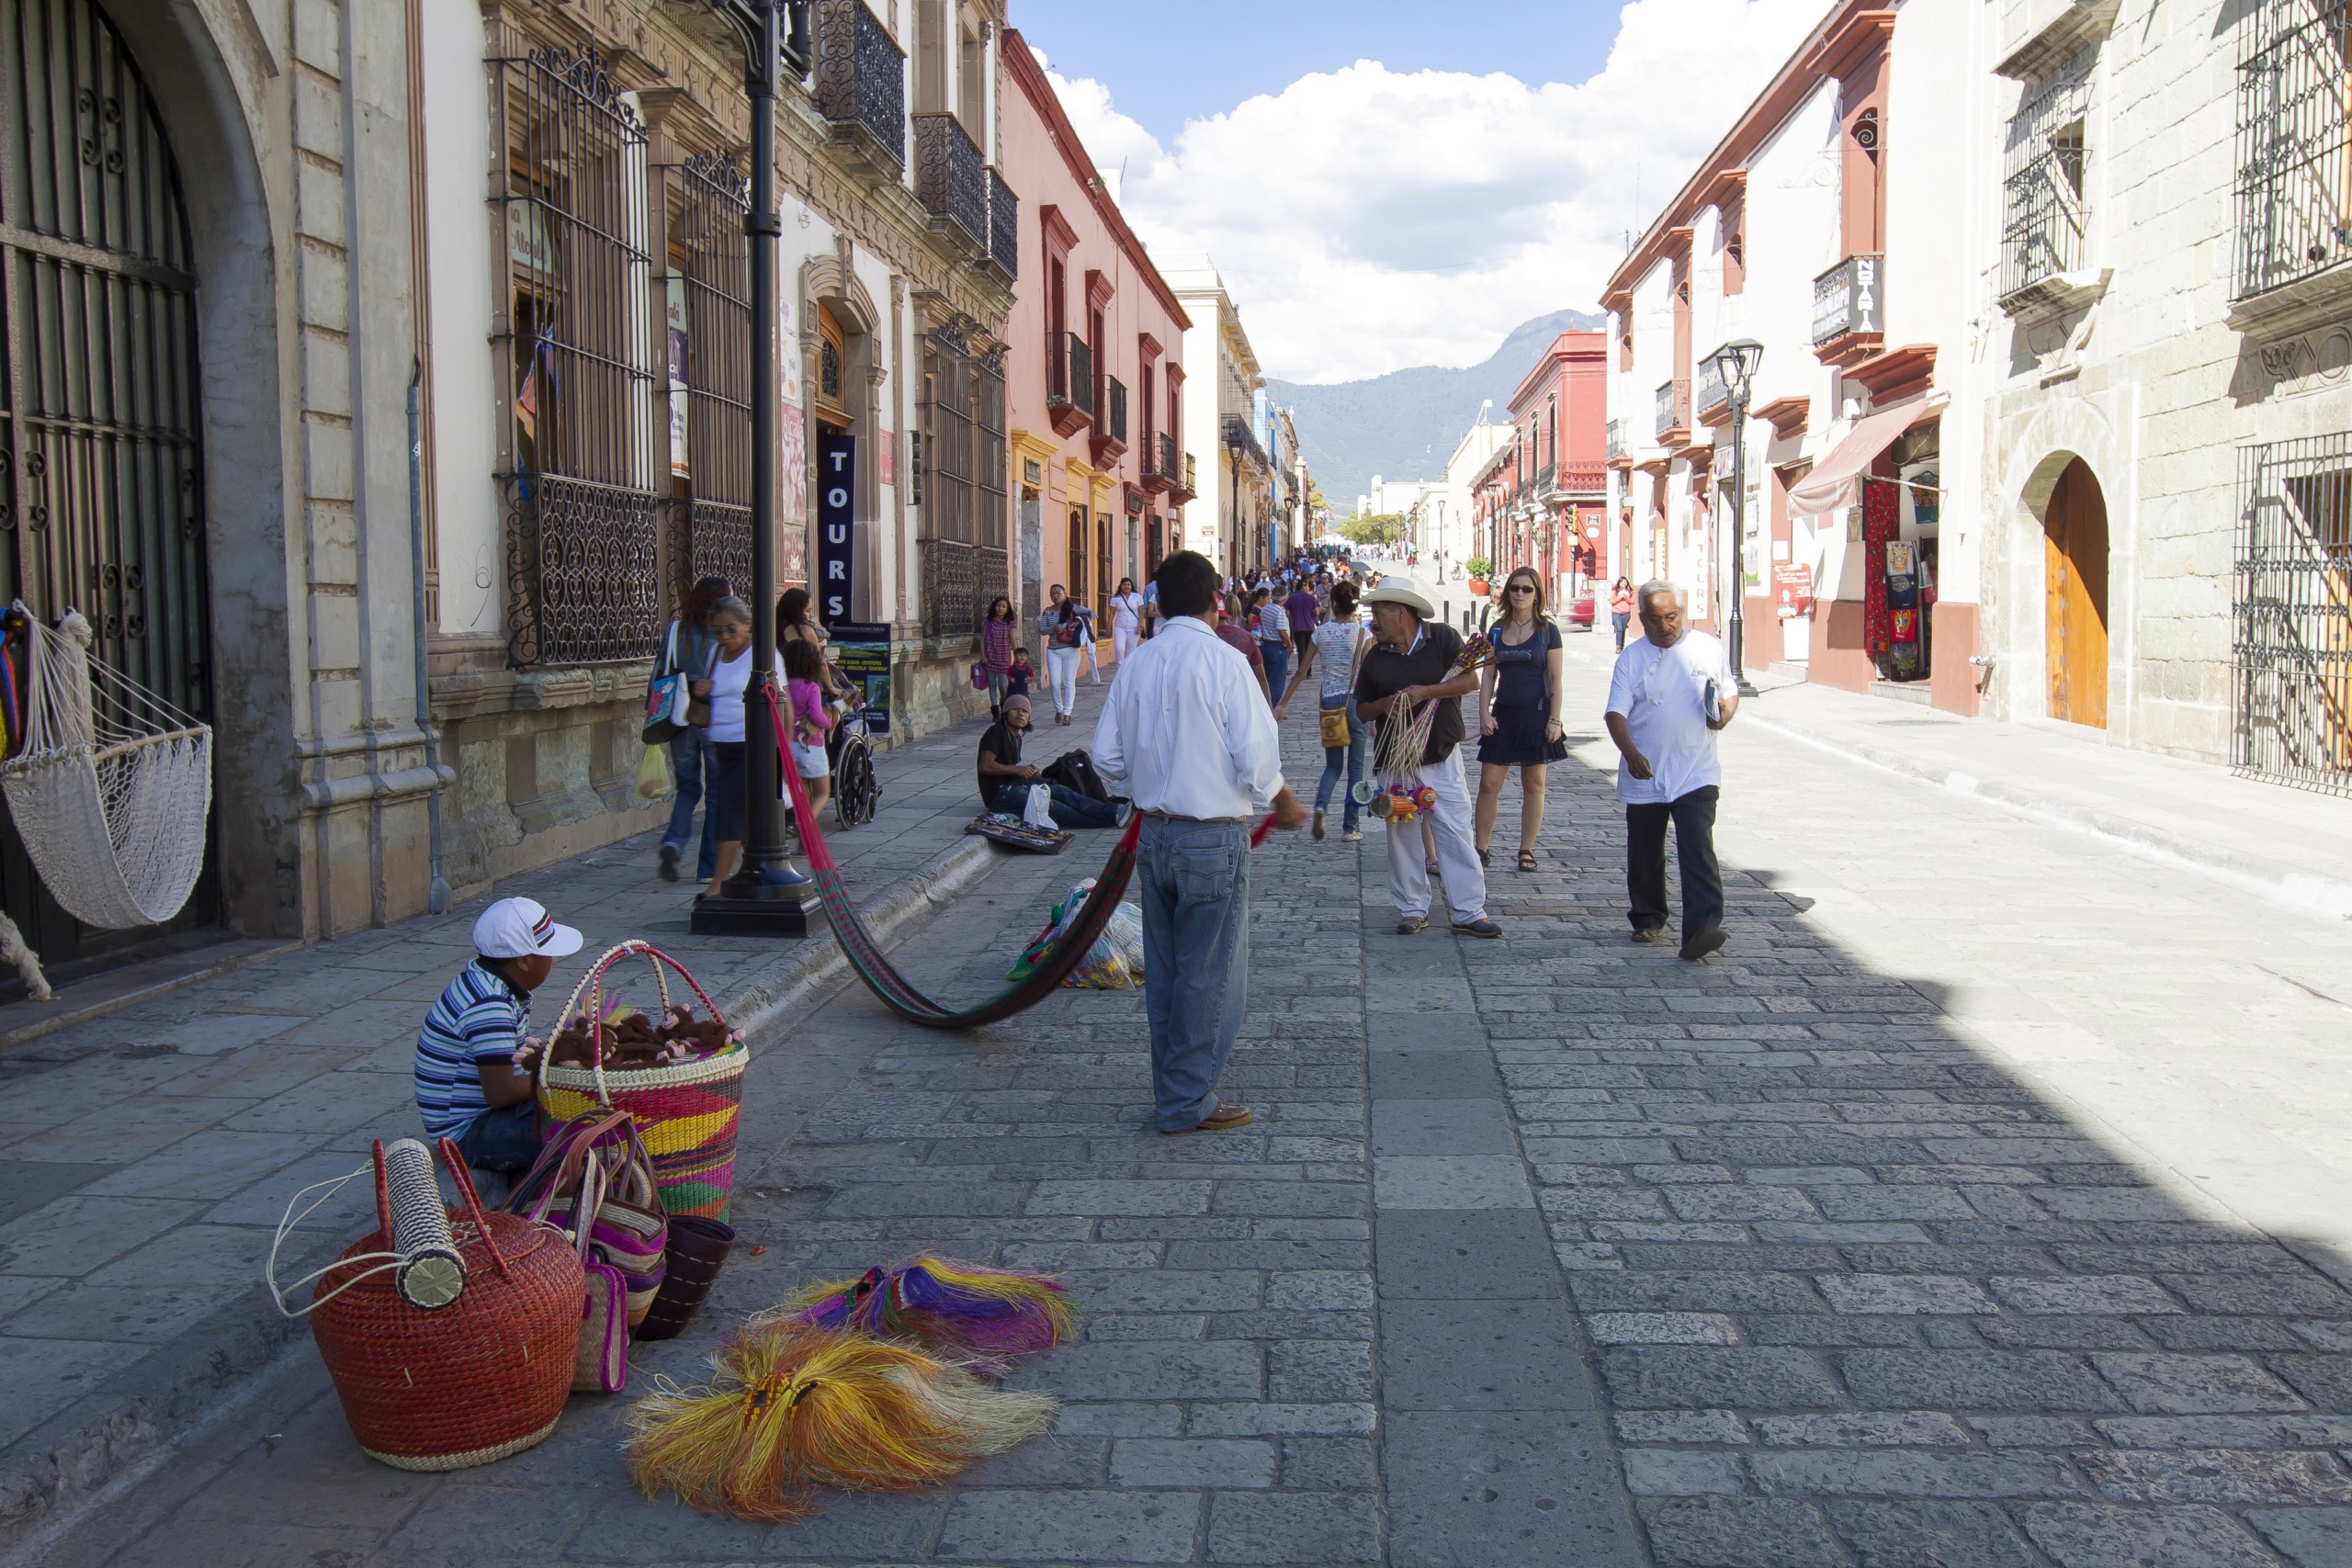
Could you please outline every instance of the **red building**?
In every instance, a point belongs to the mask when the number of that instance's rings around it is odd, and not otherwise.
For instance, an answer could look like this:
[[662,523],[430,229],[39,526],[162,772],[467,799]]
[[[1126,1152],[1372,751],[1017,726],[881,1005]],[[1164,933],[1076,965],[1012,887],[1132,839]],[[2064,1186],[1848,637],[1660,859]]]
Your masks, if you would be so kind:
[[1558,335],[1524,376],[1509,401],[1514,434],[1476,478],[1472,501],[1477,553],[1490,560],[1496,583],[1522,565],[1534,567],[1557,614],[1578,595],[1604,553],[1601,533],[1606,507],[1606,333],[1597,331],[1573,331]]

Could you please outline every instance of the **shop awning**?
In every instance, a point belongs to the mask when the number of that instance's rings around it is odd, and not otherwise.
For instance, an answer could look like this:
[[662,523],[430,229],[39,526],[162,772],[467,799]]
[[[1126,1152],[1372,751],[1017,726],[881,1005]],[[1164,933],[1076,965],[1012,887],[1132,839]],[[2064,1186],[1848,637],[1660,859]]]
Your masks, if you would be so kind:
[[1911,400],[1873,412],[1856,423],[1848,434],[1789,493],[1789,510],[1798,515],[1821,515],[1838,513],[1858,502],[1857,480],[1883,451],[1914,424],[1939,414],[1949,398],[1941,393]]

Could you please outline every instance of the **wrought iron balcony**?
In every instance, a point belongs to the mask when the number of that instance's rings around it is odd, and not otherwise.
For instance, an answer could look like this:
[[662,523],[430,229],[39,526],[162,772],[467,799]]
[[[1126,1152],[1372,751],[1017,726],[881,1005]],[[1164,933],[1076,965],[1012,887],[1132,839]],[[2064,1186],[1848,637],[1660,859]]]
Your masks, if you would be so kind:
[[2032,309],[2031,297],[2046,292],[2044,285],[2081,265],[2084,229],[2085,126],[2089,102],[2089,79],[2077,68],[2046,86],[2020,105],[2009,126],[2003,192],[2004,209],[1999,297],[2005,310]]
[[1077,333],[1068,333],[1067,378],[1068,399],[1075,409],[1091,418],[1095,411],[1095,388],[1091,348],[1086,339]]
[[1659,445],[1675,446],[1687,439],[1691,430],[1690,383],[1687,378],[1677,378],[1660,385],[1656,391],[1655,435]]
[[1092,456],[1098,468],[1118,458],[1127,449],[1127,388],[1115,378],[1105,377],[1098,407],[1102,411],[1095,424],[1092,438]]
[[944,238],[950,248],[970,256],[985,253],[989,246],[989,175],[979,150],[956,116],[946,113],[926,113],[914,116],[916,195],[931,216],[931,233]]
[[1697,367],[1695,400],[1694,406],[1701,420],[1708,423],[1707,416],[1727,401],[1727,390],[1716,361],[1711,357],[1701,362]]
[[1597,496],[1605,493],[1607,486],[1605,465],[1597,463],[1571,463],[1561,466],[1558,477],[1558,489],[1566,495],[1578,497]]
[[1261,468],[1270,468],[1271,465],[1266,454],[1247,419],[1237,415],[1226,415],[1222,426],[1223,444],[1235,452],[1237,464],[1245,457]]
[[1170,500],[1180,506],[1197,497],[1196,457],[1189,452],[1182,456],[1182,476],[1170,491]]
[[1884,258],[1877,254],[1850,255],[1815,278],[1812,340],[1816,351],[1834,345],[1873,348],[1884,333]]
[[904,169],[907,118],[904,96],[904,56],[883,24],[863,0],[816,0],[814,93],[817,109],[831,124],[834,140],[895,180]]
[[1008,284],[1017,279],[1019,254],[1019,199],[992,165],[988,171],[988,260]]
[[1611,464],[1628,457],[1630,451],[1623,420],[1610,420],[1606,427],[1606,457]]
[[1140,486],[1148,495],[1164,493],[1176,487],[1180,475],[1177,446],[1173,435],[1166,432],[1146,434],[1140,465]]
[[2236,91],[2237,240],[2233,298],[2243,300],[2328,271],[2352,258],[2352,212],[2347,212],[2345,159],[2347,149],[2347,68],[2343,45],[2347,19],[2346,0],[2263,0],[2239,28],[2242,43]]

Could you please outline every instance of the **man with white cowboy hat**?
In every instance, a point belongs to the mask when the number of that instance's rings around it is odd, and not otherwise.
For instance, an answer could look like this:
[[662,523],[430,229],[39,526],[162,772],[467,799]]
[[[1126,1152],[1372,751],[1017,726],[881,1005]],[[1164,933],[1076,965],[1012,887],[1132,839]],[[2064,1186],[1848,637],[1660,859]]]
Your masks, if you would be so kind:
[[[1499,937],[1501,929],[1487,916],[1485,878],[1475,847],[1472,799],[1465,784],[1458,750],[1465,733],[1458,698],[1478,688],[1477,672],[1454,668],[1464,639],[1435,617],[1434,606],[1409,579],[1389,575],[1363,596],[1378,645],[1363,658],[1356,690],[1359,715],[1367,722],[1404,725],[1423,703],[1438,703],[1417,775],[1436,795],[1429,815],[1455,933],[1484,938]],[[1426,928],[1430,895],[1419,824],[1390,818],[1388,835],[1389,886],[1398,914],[1398,934],[1411,935]]]

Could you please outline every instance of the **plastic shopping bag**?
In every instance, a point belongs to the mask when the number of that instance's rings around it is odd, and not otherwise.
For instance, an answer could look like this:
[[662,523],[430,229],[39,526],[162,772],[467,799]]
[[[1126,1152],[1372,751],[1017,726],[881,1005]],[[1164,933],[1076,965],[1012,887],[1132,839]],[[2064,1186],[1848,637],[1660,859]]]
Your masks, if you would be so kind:
[[673,787],[667,746],[648,746],[643,752],[637,776],[637,793],[640,798],[653,799],[671,794]]
[[[1087,988],[1124,988],[1143,984],[1144,969],[1140,906],[1133,903],[1121,903],[1085,959],[1064,983],[1066,987]],[[1047,927],[1031,942],[1005,977],[1013,983],[1027,977],[1055,948],[1076,919],[1095,884],[1091,877],[1073,886],[1063,899],[1054,906]]]
[[1023,811],[1023,823],[1033,828],[1051,829],[1057,826],[1052,816],[1053,796],[1050,784],[1032,784],[1028,792]]

